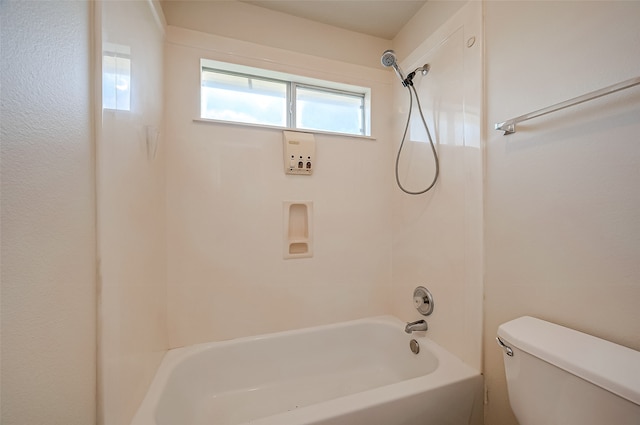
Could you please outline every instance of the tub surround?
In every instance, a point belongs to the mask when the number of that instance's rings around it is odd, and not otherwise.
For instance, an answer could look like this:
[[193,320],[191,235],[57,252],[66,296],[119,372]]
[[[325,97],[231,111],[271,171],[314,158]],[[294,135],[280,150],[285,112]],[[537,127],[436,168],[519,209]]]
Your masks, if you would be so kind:
[[332,59],[342,63],[351,63],[374,69],[380,62],[370,52],[381,52],[391,47],[391,41],[385,39],[343,29],[237,1],[163,1],[163,7],[167,20],[170,25],[204,33],[216,34],[223,37],[288,51],[294,54],[301,54]]
[[[163,117],[163,80],[164,30],[159,5],[144,1],[105,1],[95,3],[97,50],[107,55],[123,50],[129,53],[122,58],[130,60],[130,77],[117,83],[129,87],[130,100],[122,110],[113,109],[113,105],[97,105],[97,136],[98,244],[100,289],[99,296],[99,425],[123,425],[129,423],[168,347],[166,301],[165,135]],[[106,72],[98,81],[113,81],[107,66],[97,65]]]
[[[391,210],[389,198],[393,182],[389,123],[390,111],[383,99],[392,97],[389,76],[381,67],[371,68],[170,26],[167,32],[166,55],[167,233],[168,322],[170,346],[175,347],[353,319],[388,313],[391,288]],[[278,129],[192,121],[199,115],[199,64],[201,58],[232,62],[320,79],[371,87],[372,107],[372,138],[355,138],[339,135],[315,134],[315,168],[312,175],[286,175],[283,170],[283,131]],[[283,222],[283,202],[309,202],[307,221],[313,257],[283,259],[283,235],[287,231]],[[240,169],[233,165],[249,162],[253,167]]]
[[[481,144],[482,66],[482,15],[480,2],[470,2],[444,23],[433,34],[406,57],[400,57],[402,70],[411,70],[428,63],[431,69],[426,76],[416,75],[414,84],[421,99],[425,118],[436,143],[440,161],[440,177],[435,187],[424,195],[408,196],[394,185],[392,192],[393,221],[392,312],[406,322],[421,318],[413,306],[411,295],[416,286],[425,286],[432,292],[438,306],[429,320],[429,336],[472,366],[481,370],[482,346],[481,330],[483,317],[482,308],[482,153]],[[404,186],[412,190],[425,187],[433,178],[434,162],[419,115],[414,113],[399,165],[399,174]],[[396,78],[394,82],[394,131],[390,142],[397,150],[406,121],[409,95]],[[399,45],[399,51],[410,50]]]

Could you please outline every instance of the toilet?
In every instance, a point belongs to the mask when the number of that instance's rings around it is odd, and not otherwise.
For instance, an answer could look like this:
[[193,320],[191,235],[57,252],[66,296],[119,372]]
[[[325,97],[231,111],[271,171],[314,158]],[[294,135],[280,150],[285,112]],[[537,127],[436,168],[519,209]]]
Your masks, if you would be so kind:
[[497,334],[497,340],[502,349],[510,405],[520,425],[640,425],[640,352],[567,328],[532,317],[525,316],[500,325]]

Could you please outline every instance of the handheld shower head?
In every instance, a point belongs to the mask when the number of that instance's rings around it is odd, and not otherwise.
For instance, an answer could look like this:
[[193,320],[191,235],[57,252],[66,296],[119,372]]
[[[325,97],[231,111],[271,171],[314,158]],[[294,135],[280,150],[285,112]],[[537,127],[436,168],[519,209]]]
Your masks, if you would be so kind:
[[405,87],[407,84],[402,72],[397,63],[395,52],[392,50],[387,50],[382,54],[381,61],[382,65],[386,67],[392,67],[402,82]]
[[396,59],[395,52],[392,50],[387,50],[382,54],[381,61],[382,65],[386,67],[396,66]]

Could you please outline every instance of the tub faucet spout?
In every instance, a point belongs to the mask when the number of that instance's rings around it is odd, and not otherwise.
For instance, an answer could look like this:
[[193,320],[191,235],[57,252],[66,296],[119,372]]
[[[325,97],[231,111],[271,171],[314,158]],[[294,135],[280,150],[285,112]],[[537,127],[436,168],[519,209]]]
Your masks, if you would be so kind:
[[428,326],[426,321],[424,320],[417,320],[419,321],[410,322],[406,324],[405,331],[406,333],[410,334],[415,331],[426,331],[428,330]]

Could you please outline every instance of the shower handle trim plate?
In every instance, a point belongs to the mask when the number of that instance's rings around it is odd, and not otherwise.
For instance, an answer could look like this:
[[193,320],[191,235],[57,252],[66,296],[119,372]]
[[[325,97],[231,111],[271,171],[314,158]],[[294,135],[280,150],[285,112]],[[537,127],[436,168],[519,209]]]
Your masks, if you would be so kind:
[[414,304],[419,313],[425,316],[428,316],[432,314],[434,309],[434,300],[432,295],[429,290],[422,286],[419,286],[415,288],[413,295]]

